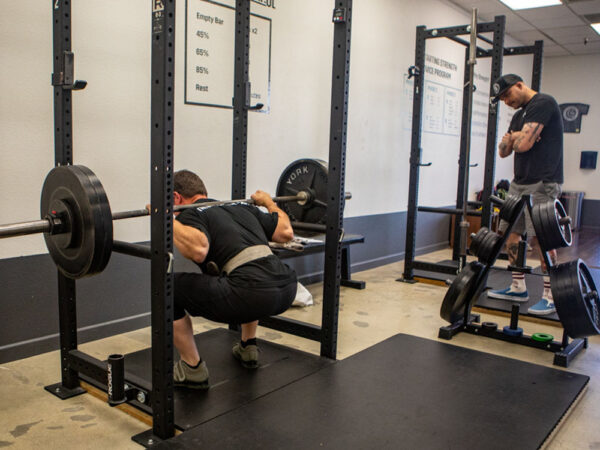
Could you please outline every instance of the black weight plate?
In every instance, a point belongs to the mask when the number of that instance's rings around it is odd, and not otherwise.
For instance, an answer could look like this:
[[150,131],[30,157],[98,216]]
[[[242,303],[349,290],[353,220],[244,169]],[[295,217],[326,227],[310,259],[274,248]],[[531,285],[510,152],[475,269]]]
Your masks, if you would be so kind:
[[522,197],[511,195],[506,198],[500,209],[499,217],[504,220],[511,224],[515,222],[518,218],[522,211],[523,204]]
[[547,234],[544,227],[545,223],[542,216],[542,208],[546,205],[542,203],[533,205],[531,212],[531,219],[533,224],[537,239],[542,250],[542,251],[546,251],[550,250],[547,245]]
[[[556,225],[558,228],[559,233],[557,233],[557,237],[556,242],[559,244],[557,248],[560,247],[569,247],[572,242],[572,235],[570,223],[563,225],[560,224],[560,219],[567,217],[567,214],[563,206],[559,200],[555,199],[553,203],[553,207],[552,209],[555,215]],[[551,214],[549,208],[548,212],[549,216]]]
[[43,233],[49,253],[59,269],[66,277],[75,279],[101,272],[107,266],[112,250],[113,231],[111,210],[105,192],[99,180],[91,170],[83,166],[59,166],[51,170],[44,181],[40,207],[42,218],[55,210],[57,205],[67,208],[71,223],[67,227],[70,231],[68,238],[60,234],[54,235]]
[[475,298],[476,294],[482,286],[482,279],[481,274],[484,267],[481,263],[474,261],[465,266],[461,272],[456,277],[448,289],[443,300],[440,312],[440,317],[451,323],[456,323],[464,317],[466,307],[470,313],[470,308]]
[[499,254],[503,245],[502,238],[496,233],[488,230],[488,231],[482,241],[478,256],[478,260],[485,265],[493,265]]
[[558,315],[567,334],[573,338],[580,338],[600,334],[600,304],[596,287],[588,268],[582,260],[577,260],[558,265],[550,269],[552,292]]
[[540,212],[542,219],[544,222],[543,226],[545,230],[546,235],[545,242],[546,240],[547,249],[550,250],[562,247],[564,242],[557,216],[555,208],[555,202],[550,201],[541,206]]
[[501,236],[496,233],[493,233],[494,238],[492,254],[490,259],[488,263],[490,266],[494,264],[500,253],[504,244],[504,242]]
[[318,159],[301,159],[291,163],[283,172],[279,179],[277,187],[277,196],[286,196],[295,195],[301,191],[308,191],[315,200],[307,202],[303,205],[297,202],[281,202],[277,205],[287,213],[291,221],[303,222],[317,224],[326,224],[327,202],[328,168],[326,162]]
[[490,237],[490,233],[488,229],[486,227],[486,231],[481,240],[479,247],[477,256],[479,261],[485,264],[488,257],[488,253],[490,250],[488,240],[489,242]]
[[492,258],[492,254],[494,250],[494,244],[495,240],[494,238],[494,234],[490,230],[485,236],[480,254],[479,261],[487,266]]
[[484,330],[489,331],[496,331],[498,327],[497,323],[493,322],[482,322],[482,324],[481,325]]
[[472,236],[471,243],[469,249],[474,256],[478,256],[481,250],[482,246],[483,240],[489,231],[486,227],[481,227],[473,237]]

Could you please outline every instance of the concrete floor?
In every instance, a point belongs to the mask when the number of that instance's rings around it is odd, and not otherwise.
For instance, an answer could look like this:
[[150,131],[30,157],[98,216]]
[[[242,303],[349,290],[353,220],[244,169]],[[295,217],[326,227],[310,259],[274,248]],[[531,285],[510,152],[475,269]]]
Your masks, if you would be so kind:
[[[21,449],[141,449],[130,437],[148,429],[147,425],[89,395],[84,395],[62,401],[44,391],[43,386],[58,382],[60,373],[58,351],[0,365],[0,448]],[[361,291],[342,287],[339,323],[338,358],[343,359],[398,333],[404,333],[430,339],[437,340],[438,328],[446,323],[439,317],[439,310],[446,288],[421,283],[407,284],[393,281],[402,273],[403,266],[401,262],[358,273],[352,277],[367,282],[367,288]],[[562,425],[547,449],[600,449],[600,337],[591,337],[589,348],[578,355],[567,370],[592,376],[589,387],[579,403]],[[460,334],[451,340],[451,344],[552,367],[553,354],[535,349],[465,334]],[[150,341],[149,328],[81,345],[80,349],[100,359],[105,359],[109,353],[127,353],[148,347]],[[316,354],[319,354],[319,343],[261,328],[258,337]],[[308,286],[317,303],[312,307],[291,309],[284,315],[303,321],[320,324],[322,284]],[[520,321],[525,333],[544,332],[560,337],[562,331],[557,327]],[[193,325],[198,333],[220,325],[196,318]],[[442,250],[418,259],[435,262],[449,257],[448,251]],[[496,321],[502,326],[508,323],[508,319],[483,313],[481,321]],[[531,405],[531,413],[535,415],[535,405]]]

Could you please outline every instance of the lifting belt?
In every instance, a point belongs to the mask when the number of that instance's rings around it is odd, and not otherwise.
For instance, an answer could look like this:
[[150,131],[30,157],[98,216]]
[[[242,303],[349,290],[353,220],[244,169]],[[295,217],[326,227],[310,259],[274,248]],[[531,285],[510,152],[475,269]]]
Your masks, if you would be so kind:
[[268,245],[257,245],[248,247],[241,251],[233,257],[226,262],[221,271],[221,273],[228,275],[234,270],[238,267],[255,260],[261,258],[272,255],[273,254],[271,250]]

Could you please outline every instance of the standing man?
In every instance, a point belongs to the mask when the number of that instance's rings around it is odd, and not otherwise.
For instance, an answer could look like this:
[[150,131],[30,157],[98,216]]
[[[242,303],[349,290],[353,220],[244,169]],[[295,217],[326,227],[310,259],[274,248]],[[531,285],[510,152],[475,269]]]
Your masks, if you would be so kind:
[[[555,99],[549,95],[536,92],[525,84],[520,76],[513,74],[507,74],[498,78],[493,86],[495,96],[492,101],[502,100],[508,106],[517,110],[513,117],[508,131],[499,145],[499,156],[504,158],[514,153],[514,177],[507,194],[520,196],[531,193],[534,204],[552,201],[560,195],[563,178],[563,124],[560,109]],[[522,234],[526,231],[528,237],[532,237],[532,246],[539,255],[544,276],[544,287],[542,298],[527,310],[532,315],[547,315],[556,312],[546,267],[529,214],[527,212],[522,214],[510,233],[506,243],[507,251],[511,265],[516,263],[519,242]],[[529,299],[523,272],[512,272],[512,284],[507,288],[488,292],[488,297],[512,301],[525,302]],[[548,253],[550,259],[555,265],[557,256],[555,249]],[[506,231],[508,223],[501,221],[500,231]]]
[[[253,204],[243,202],[218,206],[201,205],[212,200],[207,198],[207,191],[201,179],[192,172],[183,169],[174,174],[174,205],[180,205],[197,203],[198,207],[179,212],[173,223],[173,239],[175,245],[182,255],[199,265],[203,273],[174,273],[174,344],[182,357],[174,366],[174,385],[207,390],[209,373],[205,362],[200,356],[194,340],[191,316],[201,316],[213,321],[241,324],[241,341],[233,346],[233,355],[246,368],[258,368],[258,350],[256,341],[257,319],[282,313],[289,308],[295,298],[297,283],[295,272],[273,255],[268,245],[269,240],[282,243],[293,240],[293,231],[288,217],[273,201],[267,193],[259,191],[252,195]],[[266,208],[268,213],[262,212],[258,206]]]

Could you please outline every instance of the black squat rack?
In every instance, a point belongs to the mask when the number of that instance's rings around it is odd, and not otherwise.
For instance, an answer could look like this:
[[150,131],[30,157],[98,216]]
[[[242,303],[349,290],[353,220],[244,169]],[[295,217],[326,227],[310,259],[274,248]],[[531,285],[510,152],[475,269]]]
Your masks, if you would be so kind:
[[[416,240],[417,212],[424,212],[460,215],[463,211],[463,200],[465,196],[465,179],[470,163],[467,159],[468,149],[468,119],[469,97],[467,93],[470,88],[466,69],[462,110],[458,184],[455,208],[418,206],[419,176],[420,168],[430,166],[431,162],[421,163],[421,138],[426,40],[431,39],[446,38],[465,46],[465,62],[469,57],[469,42],[459,36],[470,35],[470,25],[452,27],[428,29],[424,26],[417,26],[416,34],[415,65],[409,69],[409,77],[414,77],[412,128],[408,206],[405,250],[404,271],[402,277],[397,281],[415,282],[415,270],[445,274],[439,281],[445,281],[448,275],[456,275],[459,267],[460,249],[459,227],[455,226],[454,237],[453,254],[451,263],[433,263],[416,260]],[[491,45],[491,49],[483,49],[477,45],[476,58],[492,58],[489,91],[491,99],[493,95],[493,81],[502,74],[503,56],[531,54],[534,56],[532,78],[532,89],[540,90],[543,41],[536,41],[533,46],[504,47],[505,16],[496,16],[493,22],[477,24],[477,38]],[[498,120],[498,104],[489,103],[488,114],[483,191],[482,198],[489,199],[492,194],[495,172],[495,160]],[[470,202],[468,206],[474,207],[481,206],[481,210],[469,209],[468,215],[481,216],[481,226],[491,227],[493,205],[489,200],[482,203]],[[422,279],[438,279],[432,275],[420,273],[417,278]],[[491,39],[481,35],[483,33],[492,33]]]
[[[124,246],[127,254],[151,260],[151,301],[152,379],[151,383],[124,371],[123,356],[113,355],[103,362],[77,349],[76,281],[58,272],[58,295],[62,382],[44,388],[63,400],[86,392],[80,385],[80,381],[87,381],[107,392],[109,404],[114,405],[126,402],[152,415],[152,429],[132,438],[146,447],[175,435],[173,381],[173,278],[172,273],[173,247],[172,218],[173,202],[174,118],[175,0],[152,0],[151,123],[151,251],[131,251],[132,245]],[[261,321],[261,325],[321,342],[321,357],[336,358],[341,262],[341,242],[343,219],[349,76],[352,0],[336,0],[333,15],[334,30],[328,195],[322,323],[320,327],[284,318],[269,318]],[[53,15],[54,69],[53,78],[55,121],[55,166],[72,165],[72,91],[85,88],[86,82],[74,80],[73,54],[71,50],[71,4],[69,0],[52,0]],[[248,51],[250,0],[236,0],[235,75],[233,165],[232,192],[236,198],[244,195],[247,122],[248,100]]]

